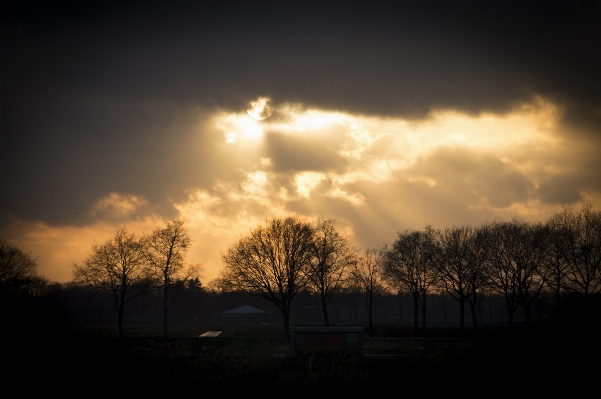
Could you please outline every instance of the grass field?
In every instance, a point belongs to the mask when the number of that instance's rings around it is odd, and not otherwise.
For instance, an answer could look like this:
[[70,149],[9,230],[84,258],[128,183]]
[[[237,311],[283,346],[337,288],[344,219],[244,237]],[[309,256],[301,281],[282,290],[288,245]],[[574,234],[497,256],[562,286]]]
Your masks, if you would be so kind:
[[[287,392],[286,396],[299,396],[319,392],[333,392],[354,394],[422,386],[430,391],[446,389],[458,384],[516,387],[521,386],[544,389],[546,383],[556,384],[560,381],[581,380],[590,373],[599,376],[597,332],[589,328],[561,329],[547,324],[515,329],[511,332],[500,328],[481,329],[475,334],[470,331],[460,337],[458,329],[430,328],[421,337],[411,337],[412,329],[406,326],[379,326],[377,336],[364,338],[363,354],[354,356],[332,355],[312,355],[290,356],[290,347],[282,340],[283,328],[278,325],[229,325],[192,323],[169,325],[169,339],[163,339],[162,327],[157,325],[126,325],[126,338],[117,338],[115,324],[84,325],[80,324],[47,327],[45,331],[39,326],[13,335],[3,340],[5,361],[12,366],[7,381],[26,380],[37,381],[39,387],[76,385],[111,391],[119,380],[127,392],[164,389],[179,390],[187,387],[219,389],[224,392]],[[221,331],[218,337],[202,338],[198,336],[207,331]]]

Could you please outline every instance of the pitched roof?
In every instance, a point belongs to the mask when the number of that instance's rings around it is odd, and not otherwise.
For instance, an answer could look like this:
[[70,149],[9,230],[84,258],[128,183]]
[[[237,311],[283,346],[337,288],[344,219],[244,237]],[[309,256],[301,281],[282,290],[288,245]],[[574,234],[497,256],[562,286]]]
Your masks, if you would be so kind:
[[222,312],[223,313],[232,314],[234,313],[239,314],[244,313],[242,314],[263,313],[271,313],[248,305],[245,305],[231,310]]

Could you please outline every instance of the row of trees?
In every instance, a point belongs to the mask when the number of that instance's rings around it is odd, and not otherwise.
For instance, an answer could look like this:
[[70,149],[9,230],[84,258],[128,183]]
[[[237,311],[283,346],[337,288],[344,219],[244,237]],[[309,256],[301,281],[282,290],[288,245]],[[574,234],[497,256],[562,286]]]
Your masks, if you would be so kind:
[[186,253],[190,246],[191,240],[183,222],[177,219],[147,235],[137,235],[127,232],[125,228],[119,229],[113,238],[102,244],[93,244],[91,252],[80,264],[73,264],[73,283],[113,293],[114,306],[118,316],[118,325],[119,335],[123,337],[123,318],[125,306],[135,298],[153,290],[163,290],[163,321],[164,337],[168,338],[168,317],[169,289],[176,281],[181,280],[182,273],[186,273],[184,280],[199,272],[199,266],[185,266],[184,261]]
[[601,292],[601,212],[592,212],[590,204],[585,204],[579,212],[568,206],[545,222],[531,224],[515,219],[511,221],[487,223],[479,227],[455,226],[438,230],[429,225],[422,231],[407,231],[400,233],[391,248],[385,247],[380,251],[383,273],[387,281],[408,291],[415,300],[414,326],[417,330],[417,309],[420,304],[424,329],[426,325],[426,299],[429,292],[443,289],[459,303],[461,329],[464,328],[465,304],[470,306],[473,328],[477,327],[476,309],[478,296],[493,292],[503,296],[508,313],[510,328],[513,323],[513,315],[519,306],[524,310],[527,322],[531,321],[531,306],[545,288],[552,291],[556,301],[556,308],[560,310],[562,297],[575,295],[586,296]]
[[553,291],[559,310],[562,297],[577,295],[586,296],[599,293],[601,288],[601,213],[592,211],[590,204],[586,204],[578,211],[568,206],[545,222],[533,224],[518,220],[487,223],[481,226],[455,226],[437,229],[429,225],[423,230],[408,230],[401,232],[392,244],[362,252],[350,246],[347,239],[337,233],[334,219],[321,219],[315,225],[296,217],[278,218],[257,227],[222,254],[224,269],[220,277],[208,285],[223,291],[240,290],[256,294],[273,303],[281,312],[284,320],[285,336],[289,336],[290,303],[299,290],[307,289],[319,296],[325,325],[329,325],[327,306],[334,292],[343,287],[356,289],[365,294],[368,301],[369,329],[372,333],[372,312],[374,299],[390,290],[410,293],[414,302],[414,327],[417,335],[420,309],[423,329],[427,323],[427,297],[434,292],[445,292],[458,302],[460,309],[460,329],[465,329],[465,307],[469,305],[473,326],[477,328],[477,307],[479,296],[495,293],[503,296],[508,313],[508,324],[512,327],[514,314],[519,307],[523,308],[528,323],[531,319],[531,306],[544,289]]
[[[544,293],[554,295],[557,311],[561,309],[560,302],[567,297],[585,297],[601,292],[601,213],[592,211],[590,204],[586,204],[578,211],[568,205],[545,222],[532,224],[517,220],[489,223],[479,226],[455,226],[437,229],[428,224],[423,230],[400,231],[392,244],[363,251],[351,246],[348,239],[337,232],[335,219],[320,219],[313,224],[299,217],[276,218],[256,227],[221,254],[224,267],[219,277],[207,285],[208,290],[215,292],[243,291],[267,299],[280,310],[284,321],[285,337],[289,336],[291,302],[300,291],[307,291],[319,299],[323,323],[329,327],[328,306],[337,293],[360,292],[365,299],[370,334],[373,330],[373,311],[378,299],[390,293],[405,293],[413,299],[413,325],[417,335],[420,311],[423,329],[427,323],[427,299],[435,293],[448,295],[457,301],[460,313],[460,329],[465,329],[466,309],[471,316],[473,327],[477,328],[477,311],[483,297],[502,296],[510,327],[517,309],[522,308],[528,322],[531,318],[530,307]],[[179,284],[191,283],[202,288],[198,275],[201,266],[185,265],[184,260],[191,241],[182,221],[173,221],[147,235],[134,235],[121,228],[108,242],[93,245],[90,253],[81,263],[73,265],[73,285],[111,292],[118,318],[119,335],[123,335],[123,318],[125,306],[135,298],[150,292],[161,292],[163,297],[163,330],[167,338],[169,291]],[[36,260],[15,247],[2,243],[0,247],[0,277],[2,302],[5,312],[23,307],[47,282],[35,274]]]

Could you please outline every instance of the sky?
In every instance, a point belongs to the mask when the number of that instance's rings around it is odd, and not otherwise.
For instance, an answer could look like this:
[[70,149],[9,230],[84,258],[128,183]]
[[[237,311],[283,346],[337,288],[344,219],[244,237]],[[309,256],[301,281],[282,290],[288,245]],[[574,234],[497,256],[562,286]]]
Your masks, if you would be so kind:
[[[307,1],[133,2],[1,1],[0,238],[20,247],[37,260],[39,274],[54,282],[71,282],[73,263],[80,263],[90,252],[92,244],[106,242],[121,228],[142,235],[177,219],[183,220],[192,240],[185,263],[202,265],[205,285],[222,270],[221,253],[260,224],[275,217],[294,215],[313,221],[320,217],[336,219],[338,231],[360,250],[391,244],[401,231],[480,224],[517,218],[534,223],[545,220],[566,205],[601,207],[601,2],[506,1],[494,2],[361,2]],[[252,105],[266,103],[274,109],[259,117]]]

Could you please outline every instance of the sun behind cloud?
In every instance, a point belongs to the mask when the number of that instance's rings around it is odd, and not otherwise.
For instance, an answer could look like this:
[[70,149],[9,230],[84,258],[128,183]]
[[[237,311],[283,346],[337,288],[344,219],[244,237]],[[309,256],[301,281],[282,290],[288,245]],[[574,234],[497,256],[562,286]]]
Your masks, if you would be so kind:
[[259,121],[264,120],[268,118],[272,115],[275,110],[275,107],[269,97],[260,96],[257,100],[249,102],[249,107],[247,110],[247,114],[252,118]]

